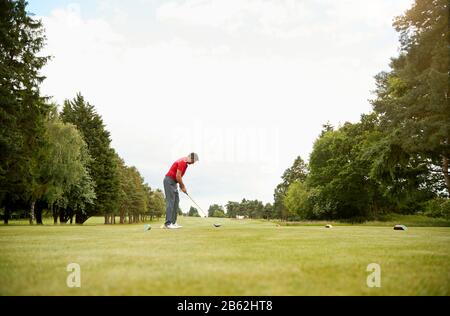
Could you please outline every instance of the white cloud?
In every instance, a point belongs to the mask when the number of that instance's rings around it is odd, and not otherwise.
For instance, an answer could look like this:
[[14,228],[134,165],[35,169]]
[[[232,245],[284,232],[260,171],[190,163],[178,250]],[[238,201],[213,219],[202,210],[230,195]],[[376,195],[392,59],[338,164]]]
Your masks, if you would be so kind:
[[[256,198],[269,202],[281,174],[300,153],[306,159],[324,122],[335,123],[358,120],[360,114],[371,109],[367,101],[373,86],[373,76],[387,65],[389,57],[396,53],[396,36],[386,21],[405,9],[410,1],[371,0],[363,1],[371,12],[364,12],[364,6],[357,0],[277,1],[224,1],[210,0],[206,1],[163,2],[157,9],[153,20],[137,21],[132,11],[115,6],[102,5],[102,17],[83,18],[81,7],[73,6],[53,10],[51,15],[42,18],[49,38],[46,51],[55,57],[43,70],[47,78],[42,87],[43,92],[54,96],[59,103],[81,91],[88,101],[96,106],[112,135],[113,145],[128,164],[136,165],[152,187],[161,187],[162,178],[172,160],[192,149],[199,152],[202,161],[188,171],[186,181],[195,197],[205,209],[210,203],[224,203],[229,199]],[[134,26],[123,22],[145,25],[141,31],[144,35],[141,42],[135,41]],[[188,201],[183,201],[182,207],[188,208]]]
[[193,0],[195,1],[175,2],[168,2],[163,4],[157,11],[156,15],[159,20],[163,22],[177,22],[190,25],[219,28],[231,33],[246,31],[261,32],[262,34],[278,36],[287,34],[300,22],[311,17],[311,13],[302,2],[296,1],[272,1],[252,0],[248,1],[232,0],[223,1],[217,0]]
[[165,2],[157,9],[156,16],[159,21],[184,25],[216,28],[234,34],[248,31],[281,38],[307,38],[321,34],[326,35],[343,32],[346,28],[365,27],[376,28],[389,27],[394,15],[398,15],[410,0],[385,1],[375,0],[302,0],[208,0],[194,0],[190,1],[175,1]]

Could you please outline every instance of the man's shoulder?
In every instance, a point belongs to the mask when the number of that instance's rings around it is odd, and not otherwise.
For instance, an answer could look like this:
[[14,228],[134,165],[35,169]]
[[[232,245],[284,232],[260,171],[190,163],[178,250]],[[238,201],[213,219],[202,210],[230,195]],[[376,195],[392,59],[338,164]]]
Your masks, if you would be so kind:
[[183,166],[187,166],[187,162],[185,158],[184,157],[179,159],[175,162],[178,164]]

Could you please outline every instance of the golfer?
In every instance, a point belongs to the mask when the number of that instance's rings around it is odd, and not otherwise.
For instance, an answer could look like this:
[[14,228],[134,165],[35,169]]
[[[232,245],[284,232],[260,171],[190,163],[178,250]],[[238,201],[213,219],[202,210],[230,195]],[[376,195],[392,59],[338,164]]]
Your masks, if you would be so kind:
[[176,223],[177,219],[177,213],[179,206],[179,196],[178,192],[177,183],[178,183],[182,192],[187,193],[186,187],[182,179],[187,169],[188,165],[193,164],[199,160],[197,153],[192,153],[185,157],[181,158],[174,162],[165,177],[163,183],[164,183],[164,187],[166,203],[166,220],[163,228],[172,229],[177,229],[183,227]]

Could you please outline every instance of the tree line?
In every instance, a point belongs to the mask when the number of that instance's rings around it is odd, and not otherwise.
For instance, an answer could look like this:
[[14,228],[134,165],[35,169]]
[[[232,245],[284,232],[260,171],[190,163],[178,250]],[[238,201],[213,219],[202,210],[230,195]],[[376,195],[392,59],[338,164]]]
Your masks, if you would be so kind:
[[[224,206],[219,205],[215,204],[210,205],[207,212],[208,217],[215,217],[222,218],[226,217],[231,218],[236,218],[236,216],[242,216],[246,218],[257,219],[259,218],[264,219],[269,219],[274,218],[274,211],[273,206],[270,202],[265,204],[261,201],[257,200],[248,200],[244,198],[241,202],[230,201]],[[197,208],[191,206],[187,214],[188,216],[197,217],[201,216],[197,209]]]
[[358,123],[346,123],[337,129],[326,123],[321,134],[315,142],[307,166],[299,157],[283,177],[283,182],[275,192],[275,205],[284,218],[313,219],[348,219],[361,220],[372,219],[388,212],[411,213],[423,212],[431,216],[450,217],[450,181],[448,172],[450,153],[449,55],[449,5],[447,0],[416,0],[412,7],[394,20],[394,27],[400,35],[400,51],[398,56],[390,60],[390,71],[380,73],[375,77],[376,83],[375,97],[371,101],[373,112],[362,115]]
[[3,211],[3,219],[6,224],[13,212],[24,212],[31,223],[42,224],[42,217],[47,214],[53,216],[54,223],[83,223],[90,217],[96,215],[104,216],[106,224],[114,224],[118,215],[120,223],[133,223],[162,216],[165,206],[163,193],[159,190],[152,190],[135,167],[126,165],[124,161],[111,146],[110,134],[106,129],[102,119],[93,106],[86,101],[80,93],[60,106],[50,102],[50,98],[41,95],[39,87],[45,77],[39,74],[40,69],[52,58],[38,55],[44,46],[46,38],[41,21],[33,19],[26,11],[27,2],[23,0],[2,0],[0,4],[0,104],[0,207]]
[[[449,58],[450,54],[449,15],[449,5],[447,0],[416,0],[412,7],[401,16],[395,18],[393,25],[400,36],[400,51],[397,57],[391,58],[390,70],[376,75],[376,89],[372,101],[372,112],[362,115],[358,123],[346,123],[337,128],[328,123],[324,125],[321,133],[315,142],[307,164],[300,156],[282,175],[282,182],[275,188],[273,206],[265,212],[260,201],[227,202],[227,217],[233,217],[237,214],[290,220],[313,219],[348,219],[358,221],[376,218],[387,213],[413,213],[422,212],[430,216],[450,218],[450,184],[449,169],[450,147]],[[241,209],[242,205],[249,207],[248,211]]]

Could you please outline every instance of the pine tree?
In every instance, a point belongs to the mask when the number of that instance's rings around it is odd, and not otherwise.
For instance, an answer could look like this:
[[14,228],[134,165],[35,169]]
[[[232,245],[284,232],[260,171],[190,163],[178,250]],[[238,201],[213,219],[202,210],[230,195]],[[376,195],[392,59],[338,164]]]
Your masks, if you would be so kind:
[[39,74],[40,69],[45,65],[49,58],[36,56],[46,43],[41,22],[30,17],[26,11],[26,2],[22,0],[13,1],[9,0],[1,0],[0,5],[0,156],[0,207],[5,207],[5,223],[8,222],[9,213],[13,210],[15,205],[28,199],[29,184],[32,180],[30,166],[30,161],[34,160],[34,155],[41,142],[41,138],[44,132],[44,119],[48,110],[45,99],[40,96],[39,85],[45,78]]
[[106,129],[101,117],[95,110],[94,106],[85,101],[82,95],[79,92],[74,99],[65,101],[61,115],[64,122],[68,122],[77,126],[83,137],[87,145],[89,154],[92,158],[88,166],[89,173],[95,183],[95,191],[96,199],[94,205],[88,208],[85,214],[77,214],[76,223],[83,223],[89,216],[96,215],[105,215],[114,213],[118,210],[119,189],[119,172],[115,152],[110,146],[111,141],[110,134]]

